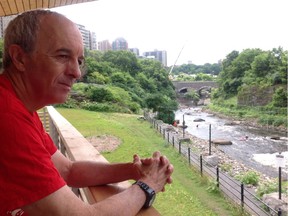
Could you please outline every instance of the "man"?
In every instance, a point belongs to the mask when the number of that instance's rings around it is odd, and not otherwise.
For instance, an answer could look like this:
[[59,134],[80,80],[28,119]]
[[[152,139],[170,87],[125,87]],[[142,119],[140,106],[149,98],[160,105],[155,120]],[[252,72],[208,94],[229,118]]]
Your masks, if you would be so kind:
[[[75,24],[62,15],[54,12],[43,10],[36,10],[21,14],[10,23],[6,30],[4,41],[3,72],[0,76],[0,170],[0,215],[51,215],[55,216],[62,215],[135,215],[143,206],[149,207],[155,198],[154,194],[164,190],[165,184],[172,182],[173,167],[165,156],[156,151],[151,158],[141,159],[135,155],[132,163],[105,164],[83,161],[72,162],[62,155],[55,147],[49,136],[44,130],[36,111],[46,105],[64,102],[73,84],[81,75],[80,68],[84,60],[84,51],[81,34]],[[81,187],[119,182],[133,178],[137,182],[124,191],[93,205],[85,204],[75,196],[68,186]]]

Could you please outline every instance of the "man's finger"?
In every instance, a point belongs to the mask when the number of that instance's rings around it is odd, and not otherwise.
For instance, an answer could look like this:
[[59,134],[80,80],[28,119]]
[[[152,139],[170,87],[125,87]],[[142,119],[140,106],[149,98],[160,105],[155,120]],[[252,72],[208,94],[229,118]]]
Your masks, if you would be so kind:
[[161,152],[157,151],[153,153],[153,158],[159,158],[161,154],[159,153]]

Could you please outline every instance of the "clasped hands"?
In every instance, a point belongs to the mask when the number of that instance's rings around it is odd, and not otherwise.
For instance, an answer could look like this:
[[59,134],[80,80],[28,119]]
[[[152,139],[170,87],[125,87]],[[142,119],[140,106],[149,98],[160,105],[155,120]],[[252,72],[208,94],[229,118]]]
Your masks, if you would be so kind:
[[174,169],[172,164],[169,161],[166,156],[162,155],[159,151],[157,151],[153,153],[152,157],[143,159],[141,159],[138,155],[134,155],[133,160],[133,162],[137,170],[138,174],[138,178],[134,180],[140,180],[144,182],[154,189],[156,193],[160,192],[160,191],[164,192],[165,190],[165,186],[167,183],[170,184],[172,183],[172,179],[171,175],[172,175]]

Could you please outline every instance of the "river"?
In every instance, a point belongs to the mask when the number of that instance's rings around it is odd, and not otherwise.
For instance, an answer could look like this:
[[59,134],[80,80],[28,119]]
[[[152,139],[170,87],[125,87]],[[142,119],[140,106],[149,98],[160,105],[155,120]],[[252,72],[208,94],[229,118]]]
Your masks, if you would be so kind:
[[[185,131],[197,137],[205,140],[209,140],[209,127],[211,127],[211,140],[218,139],[223,139],[232,141],[232,145],[219,145],[218,148],[219,148],[232,158],[270,177],[278,177],[278,168],[275,167],[275,162],[276,154],[280,154],[284,155],[286,167],[282,170],[287,174],[288,161],[287,163],[288,155],[288,144],[287,134],[273,132],[268,129],[261,129],[240,125],[230,125],[231,121],[217,117],[201,111],[201,108],[191,108],[179,110],[175,113],[175,119],[179,120],[181,125],[183,125],[183,114],[185,123],[188,126]],[[280,140],[270,139],[274,136],[279,136]],[[199,122],[195,122],[194,119],[202,119],[205,121]]]

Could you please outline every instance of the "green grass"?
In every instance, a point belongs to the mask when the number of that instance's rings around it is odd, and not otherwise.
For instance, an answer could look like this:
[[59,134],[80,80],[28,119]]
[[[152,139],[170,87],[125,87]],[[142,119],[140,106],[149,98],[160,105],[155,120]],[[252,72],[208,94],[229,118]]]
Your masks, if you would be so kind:
[[209,193],[207,190],[208,186],[207,179],[200,177],[199,173],[194,170],[183,157],[179,155],[176,149],[166,143],[161,136],[148,122],[137,120],[137,115],[122,114],[116,113],[102,113],[83,110],[68,109],[58,108],[57,110],[76,128],[82,133],[84,137],[107,135],[112,135],[117,137],[121,140],[121,144],[115,151],[102,153],[109,162],[125,162],[132,161],[132,156],[136,153],[143,157],[150,157],[152,153],[157,150],[166,155],[174,165],[173,184],[167,185],[166,192],[158,194],[154,206],[162,215],[169,216],[191,216],[211,216],[217,215],[226,216],[236,216],[245,215],[240,210],[230,203],[218,193]]

